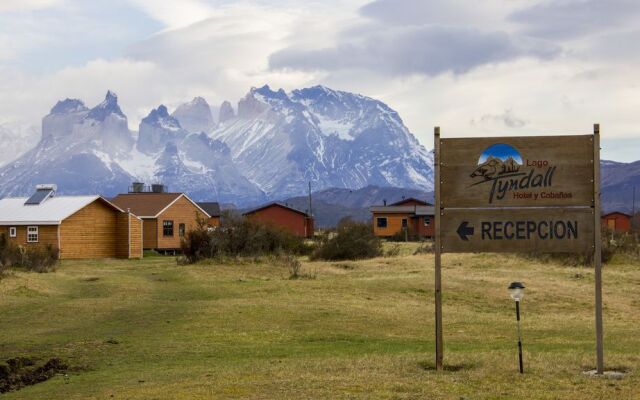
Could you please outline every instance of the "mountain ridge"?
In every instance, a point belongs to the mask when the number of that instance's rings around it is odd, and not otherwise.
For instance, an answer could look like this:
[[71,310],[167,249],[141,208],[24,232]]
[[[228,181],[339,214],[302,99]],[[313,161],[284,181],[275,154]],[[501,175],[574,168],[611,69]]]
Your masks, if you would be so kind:
[[236,111],[228,101],[220,105],[218,121],[213,118],[210,105],[201,97],[179,106],[171,113],[161,104],[141,120],[137,134],[129,129],[126,115],[119,106],[117,94],[109,90],[102,102],[90,109],[80,99],[66,99],[57,102],[43,119],[41,139],[36,146],[11,163],[0,168],[0,196],[27,195],[34,185],[46,180],[57,184],[61,194],[99,193],[109,196],[125,190],[132,181],[162,182],[173,190],[185,191],[198,200],[214,200],[244,204],[254,204],[271,199],[304,194],[309,180],[320,189],[332,187],[358,188],[373,184],[430,189],[433,175],[432,156],[407,129],[397,113],[380,101],[364,96],[318,86],[287,92],[281,89],[275,91],[266,86],[251,89],[238,103]]

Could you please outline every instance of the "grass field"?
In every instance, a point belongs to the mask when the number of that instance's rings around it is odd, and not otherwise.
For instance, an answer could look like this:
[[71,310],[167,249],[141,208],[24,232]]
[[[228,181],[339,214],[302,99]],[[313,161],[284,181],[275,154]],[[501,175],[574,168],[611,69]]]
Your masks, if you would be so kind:
[[[316,275],[315,279],[289,280],[287,270],[273,261],[249,262],[239,265],[215,265],[177,266],[174,258],[150,257],[142,261],[63,262],[55,273],[44,274],[12,272],[0,281],[0,353],[2,360],[21,355],[46,359],[59,356],[73,367],[67,378],[61,377],[1,396],[7,399],[206,399],[220,398],[281,399],[463,399],[640,399],[640,266],[619,259],[604,269],[606,368],[627,370],[624,380],[588,378],[581,371],[594,368],[593,274],[590,269],[538,263],[516,257],[488,254],[443,256],[443,287],[446,372],[433,370],[433,256],[413,256],[411,246],[404,246],[400,256],[355,262],[304,263],[304,270]],[[522,280],[528,288],[523,304],[524,377],[517,373],[514,307],[505,287],[513,280]]]

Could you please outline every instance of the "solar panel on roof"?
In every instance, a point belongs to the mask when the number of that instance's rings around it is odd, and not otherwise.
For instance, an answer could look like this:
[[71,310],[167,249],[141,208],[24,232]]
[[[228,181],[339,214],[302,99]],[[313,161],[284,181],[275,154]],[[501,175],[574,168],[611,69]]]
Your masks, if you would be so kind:
[[55,190],[49,189],[39,189],[23,204],[28,205],[38,205],[40,204],[51,195],[54,191]]

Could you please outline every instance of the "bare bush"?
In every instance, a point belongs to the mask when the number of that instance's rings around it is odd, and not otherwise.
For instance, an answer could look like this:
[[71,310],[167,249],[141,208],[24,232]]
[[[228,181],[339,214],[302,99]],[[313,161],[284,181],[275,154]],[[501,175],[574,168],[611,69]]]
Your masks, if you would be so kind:
[[19,246],[9,241],[4,235],[0,235],[0,272],[8,268],[17,267],[21,267],[33,272],[49,272],[54,270],[59,258],[59,250],[51,245],[39,245]]
[[310,259],[317,260],[351,260],[371,258],[383,255],[382,244],[381,240],[373,234],[370,224],[345,220],[340,223],[335,234],[329,234],[325,235],[320,238],[320,244],[312,254]]
[[309,252],[310,248],[303,239],[283,229],[256,221],[231,215],[227,215],[218,227],[212,228],[208,227],[204,221],[199,221],[197,227],[187,232],[181,244],[181,248],[183,255],[182,263],[194,263],[200,260],[219,257],[251,257],[282,253],[299,254],[305,254]]

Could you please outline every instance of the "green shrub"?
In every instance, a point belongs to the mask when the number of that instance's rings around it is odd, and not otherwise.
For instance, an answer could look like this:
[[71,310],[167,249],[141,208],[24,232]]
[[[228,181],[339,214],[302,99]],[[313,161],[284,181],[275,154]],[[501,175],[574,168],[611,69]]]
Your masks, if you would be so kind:
[[198,221],[197,227],[187,232],[181,243],[182,256],[181,263],[194,263],[200,260],[221,257],[251,257],[281,253],[300,254],[307,254],[310,250],[310,246],[301,238],[279,227],[228,214],[222,221],[219,227],[209,228],[204,221]]
[[347,220],[339,224],[335,233],[328,233],[321,237],[319,245],[311,255],[311,260],[351,260],[371,258],[383,255],[382,244],[381,240],[375,236],[369,223],[360,223]]

